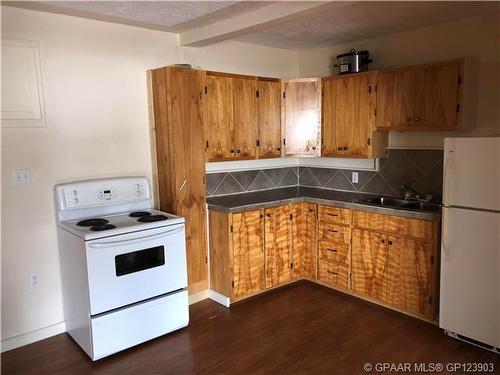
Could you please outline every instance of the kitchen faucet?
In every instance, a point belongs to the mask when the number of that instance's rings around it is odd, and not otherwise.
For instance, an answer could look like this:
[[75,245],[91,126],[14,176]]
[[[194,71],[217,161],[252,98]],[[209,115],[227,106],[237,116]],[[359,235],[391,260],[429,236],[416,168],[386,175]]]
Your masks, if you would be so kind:
[[419,193],[408,185],[403,184],[402,186],[401,184],[401,194],[404,200],[415,200],[428,202],[432,200],[432,195],[426,194],[425,193],[425,198],[422,198],[422,194]]

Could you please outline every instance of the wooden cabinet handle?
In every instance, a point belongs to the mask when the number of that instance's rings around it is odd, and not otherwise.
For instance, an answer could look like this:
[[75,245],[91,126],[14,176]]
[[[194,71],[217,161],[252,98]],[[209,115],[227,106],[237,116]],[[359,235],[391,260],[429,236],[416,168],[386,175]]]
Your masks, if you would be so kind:
[[335,214],[327,213],[328,217],[329,216],[337,217],[338,215],[339,214]]
[[262,219],[264,217],[261,213],[260,218]]
[[414,117],[413,120],[415,122],[419,122],[420,120],[420,118],[418,117]]
[[240,151],[239,148],[238,150],[237,148],[236,153],[238,153],[239,155]]
[[410,117],[406,117],[406,122],[410,122],[411,120],[411,118]]
[[338,233],[338,231],[336,230],[328,230],[329,232]]
[[330,271],[326,271],[329,273],[333,275],[337,275],[337,272]]
[[268,213],[268,214],[265,215],[270,218],[271,216],[272,215]]
[[343,150],[348,150],[348,148],[349,147],[345,146],[344,145]]
[[393,243],[393,241],[389,240],[388,243],[390,245],[394,244]]
[[337,253],[337,250],[335,249],[327,248],[327,250],[332,252]]
[[234,153],[235,151],[236,150],[232,149],[231,148],[230,153]]
[[340,147],[336,148],[340,151],[342,150],[342,147]]
[[383,240],[382,238],[381,243],[384,244],[385,242],[384,238]]

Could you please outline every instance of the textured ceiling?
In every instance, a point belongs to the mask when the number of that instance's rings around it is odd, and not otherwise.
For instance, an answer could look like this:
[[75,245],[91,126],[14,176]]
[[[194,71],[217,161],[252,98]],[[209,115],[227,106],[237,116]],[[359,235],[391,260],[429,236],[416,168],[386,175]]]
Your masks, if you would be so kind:
[[495,2],[413,2],[332,2],[302,15],[301,19],[286,22],[235,38],[239,41],[273,47],[300,50],[323,47],[381,36],[402,31],[409,30],[482,14],[498,7],[499,3]]
[[[240,33],[232,40],[273,47],[294,50],[302,50],[323,47],[366,39],[484,14],[488,12],[499,12],[500,2],[448,1],[404,1],[398,2],[356,1],[331,1],[312,9],[282,18],[278,18],[273,22],[265,22]],[[2,4],[102,20],[179,33],[207,26],[239,16],[253,17],[249,13],[272,4],[285,4],[274,1],[27,1],[3,1]]]

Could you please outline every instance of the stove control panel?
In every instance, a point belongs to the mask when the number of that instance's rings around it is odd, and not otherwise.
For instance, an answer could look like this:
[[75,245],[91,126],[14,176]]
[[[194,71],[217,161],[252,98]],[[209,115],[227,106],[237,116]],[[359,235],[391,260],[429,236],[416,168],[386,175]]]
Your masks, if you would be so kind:
[[131,177],[129,178],[115,178],[103,180],[90,180],[67,184],[61,184],[56,187],[56,193],[59,210],[73,209],[113,205],[124,203],[148,200],[151,199],[149,184],[147,178],[137,177]]

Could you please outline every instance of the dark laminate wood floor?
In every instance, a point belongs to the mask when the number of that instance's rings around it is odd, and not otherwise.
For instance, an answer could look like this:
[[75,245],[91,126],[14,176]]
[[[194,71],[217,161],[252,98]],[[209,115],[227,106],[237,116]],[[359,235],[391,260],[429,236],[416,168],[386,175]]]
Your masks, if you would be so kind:
[[207,300],[191,306],[191,321],[189,327],[94,363],[79,348],[68,335],[63,334],[2,354],[1,374],[336,374],[363,374],[363,363],[368,362],[442,362],[494,362],[497,373],[500,373],[500,358],[495,354],[449,338],[436,326],[311,283],[303,281],[234,305],[229,309]]

